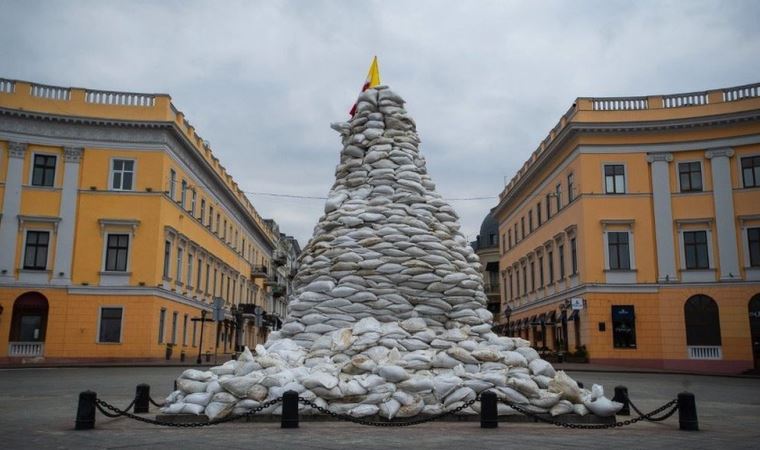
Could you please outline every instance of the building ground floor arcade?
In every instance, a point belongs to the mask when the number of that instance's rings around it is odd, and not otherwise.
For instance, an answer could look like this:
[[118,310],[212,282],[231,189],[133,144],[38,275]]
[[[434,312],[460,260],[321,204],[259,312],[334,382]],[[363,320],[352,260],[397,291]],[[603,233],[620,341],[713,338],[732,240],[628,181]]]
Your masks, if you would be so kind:
[[585,355],[591,363],[609,365],[718,373],[740,373],[760,366],[760,283],[740,283],[727,284],[662,285],[650,286],[579,286],[548,299],[521,305],[510,311],[509,322],[496,329],[502,334],[521,337],[530,341],[534,347],[545,351]]
[[270,328],[259,321],[252,314],[226,315],[225,319],[217,323],[212,320],[212,305],[188,299],[160,289],[141,288],[111,289],[82,287],[36,288],[0,288],[0,364],[129,361],[193,361],[200,355],[204,360],[214,361],[214,354],[219,358],[228,358],[238,346],[245,345],[251,347],[266,340]]

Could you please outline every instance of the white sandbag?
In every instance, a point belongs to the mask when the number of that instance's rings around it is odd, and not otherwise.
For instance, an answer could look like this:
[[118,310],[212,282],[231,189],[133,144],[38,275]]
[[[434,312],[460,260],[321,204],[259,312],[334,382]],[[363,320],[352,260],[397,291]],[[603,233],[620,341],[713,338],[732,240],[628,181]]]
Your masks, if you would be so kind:
[[369,404],[361,404],[351,409],[348,413],[353,417],[364,417],[376,415],[380,409],[377,405]]
[[386,380],[393,383],[397,383],[406,380],[410,378],[410,376],[405,369],[396,365],[389,364],[378,366],[376,370],[376,374],[382,377]]
[[390,420],[391,419],[396,416],[401,406],[399,402],[393,399],[391,399],[378,405],[379,409],[379,414],[384,417]]
[[501,354],[504,364],[510,367],[527,367],[528,363],[527,359],[520,353],[516,351],[502,351]]
[[530,347],[518,347],[513,350],[519,353],[524,356],[528,363],[540,357],[537,351],[534,349]]
[[212,394],[215,394],[224,390],[218,380],[213,380],[207,384],[205,391]]
[[214,374],[209,371],[202,371],[194,369],[186,369],[180,377],[189,380],[205,382],[211,380]]
[[186,379],[181,378],[177,380],[177,388],[186,394],[198,393],[199,392],[204,392],[208,383]]
[[230,375],[234,374],[236,361],[231,360],[224,363],[223,365],[210,368],[210,371],[214,374],[218,376],[226,375]]
[[367,317],[360,320],[354,325],[353,330],[353,335],[360,335],[365,333],[370,332],[380,333],[382,328],[381,324],[375,318],[371,317]]
[[541,391],[538,398],[531,398],[530,403],[535,406],[546,409],[549,409],[560,402],[560,395],[555,393],[545,392],[547,391]]
[[560,393],[562,398],[569,401],[574,404],[578,404],[582,402],[581,390],[576,381],[569,377],[565,372],[560,370],[556,374],[552,381],[548,385],[548,389],[552,392]]
[[205,406],[211,401],[213,394],[206,392],[198,392],[185,396],[184,401],[186,403],[188,403]]
[[534,359],[529,362],[529,367],[531,371],[535,375],[543,375],[552,378],[557,374],[554,369],[549,362],[541,359]]
[[407,405],[402,405],[397,412],[396,417],[403,418],[412,417],[416,416],[421,412],[425,405],[421,399],[417,399],[419,400]]
[[234,377],[221,381],[220,382],[221,386],[227,391],[238,397],[245,397],[249,389],[258,383],[259,379],[258,378],[242,377]]
[[539,397],[540,393],[539,387],[537,385],[533,380],[513,377],[509,379],[507,383],[509,387],[511,387],[517,390],[529,398],[535,398]]
[[235,405],[234,403],[219,402],[213,401],[207,405],[205,409],[205,413],[208,418],[211,421],[223,418],[227,416],[231,412]]
[[255,385],[250,387],[246,393],[246,397],[253,400],[260,402],[267,398],[268,394],[268,388],[259,384]]
[[476,395],[475,391],[468,387],[463,386],[457,389],[452,392],[445,398],[444,402],[444,406],[448,408],[451,405],[456,402],[466,402],[470,400],[475,399]]
[[186,404],[183,402],[174,402],[176,403],[169,404],[161,408],[161,412],[165,414],[181,414],[183,409],[184,408]]
[[181,411],[182,414],[190,414],[199,415],[204,413],[205,407],[204,405],[189,403],[185,403]]
[[234,372],[234,376],[243,376],[247,375],[256,370],[260,370],[262,368],[261,365],[256,362],[251,360],[252,361],[247,361],[237,365]]
[[592,394],[584,399],[583,404],[590,412],[598,416],[603,417],[613,416],[623,407],[622,403],[612,401],[604,397],[603,388],[601,385],[594,384],[592,387]]
[[411,318],[405,320],[400,323],[400,327],[410,333],[415,333],[427,329],[427,325],[424,319],[420,318]]
[[456,346],[450,348],[446,350],[446,354],[447,354],[457,360],[467,364],[477,364],[478,360],[473,357],[468,351],[460,347]]
[[566,400],[562,400],[552,407],[549,412],[552,416],[556,416],[565,414],[569,414],[574,411],[573,404]]
[[435,396],[440,400],[442,400],[458,387],[462,385],[463,381],[461,378],[452,374],[441,374],[433,378],[434,392]]
[[302,380],[302,384],[308,389],[313,389],[317,387],[321,387],[327,389],[331,389],[337,386],[339,381],[336,377],[328,373],[320,371],[317,371],[312,373],[306,377]]
[[495,362],[501,360],[501,355],[497,352],[493,350],[489,349],[477,349],[471,352],[471,356],[479,361],[488,362]]
[[250,350],[247,346],[245,346],[243,352],[242,352],[238,355],[237,360],[239,362],[245,363],[253,361],[253,356]]
[[589,412],[585,405],[581,403],[575,403],[577,404],[573,404],[573,412],[578,415],[580,416],[584,416],[588,414]]
[[363,354],[352,356],[351,360],[351,364],[358,369],[362,371],[370,372],[377,368],[377,363],[368,356]]
[[432,367],[442,368],[446,368],[451,369],[461,364],[461,362],[444,352],[439,352],[433,359],[431,363]]
[[428,376],[412,376],[411,378],[402,382],[398,384],[398,388],[410,392],[416,393],[425,392],[429,392],[433,390],[434,386],[432,378]]

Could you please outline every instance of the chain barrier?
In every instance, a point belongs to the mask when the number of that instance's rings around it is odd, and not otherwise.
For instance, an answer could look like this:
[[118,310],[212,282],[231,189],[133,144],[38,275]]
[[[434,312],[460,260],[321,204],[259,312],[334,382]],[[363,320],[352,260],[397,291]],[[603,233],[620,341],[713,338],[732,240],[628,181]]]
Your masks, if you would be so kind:
[[652,422],[660,422],[665,420],[672,416],[678,409],[677,405],[670,411],[660,417],[653,417],[652,418],[653,414],[645,414],[640,411],[632,402],[628,396],[627,398],[628,404],[636,413],[645,418],[645,420]]
[[337,413],[329,410],[311,401],[301,397],[298,398],[299,402],[309,406],[323,413],[331,416],[340,420],[347,421],[362,425],[381,427],[402,427],[411,426],[433,421],[461,411],[469,407],[481,399],[478,395],[476,398],[465,403],[451,410],[434,415],[422,418],[398,422],[383,422],[371,421],[351,416],[347,414]]
[[[676,399],[670,401],[658,408],[647,414],[643,414],[639,413],[639,417],[622,421],[606,424],[580,424],[563,422],[547,418],[527,410],[520,405],[508,401],[508,400],[500,398],[499,401],[517,411],[538,421],[566,428],[575,429],[608,429],[630,425],[638,422],[644,420],[660,421],[668,418],[678,410],[678,400]],[[672,409],[660,417],[655,418],[653,417],[672,407]]]
[[163,407],[165,403],[166,402],[162,401],[159,403],[154,400],[153,399],[152,397],[148,397],[149,402],[155,406],[161,408],[159,407]]
[[112,407],[108,408],[115,412],[113,413],[107,412],[100,408],[97,402],[100,400],[96,400],[96,405],[101,412],[106,416],[110,418],[116,418],[130,413],[127,412],[134,406],[135,400],[134,400],[126,407],[120,410],[118,408]]
[[96,406],[99,411],[108,417],[120,417],[122,416],[142,422],[155,425],[183,428],[195,428],[215,425],[232,421],[244,418],[249,418],[255,414],[282,401],[282,397],[280,397],[266,402],[251,410],[243,414],[230,415],[220,419],[212,420],[207,422],[185,423],[164,422],[139,416],[131,413],[125,410],[121,410],[100,399],[96,399]]

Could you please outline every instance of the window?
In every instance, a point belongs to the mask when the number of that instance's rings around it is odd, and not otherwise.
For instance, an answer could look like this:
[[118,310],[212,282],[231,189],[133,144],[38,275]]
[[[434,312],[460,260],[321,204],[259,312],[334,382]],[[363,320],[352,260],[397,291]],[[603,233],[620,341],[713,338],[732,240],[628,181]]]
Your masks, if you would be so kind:
[[571,203],[574,199],[574,174],[570,172],[567,176],[568,194],[568,202]]
[[170,271],[170,263],[172,242],[166,239],[165,244],[164,258],[163,271],[163,279],[169,279]]
[[197,194],[196,192],[193,188],[191,191],[191,198],[190,211],[192,216],[195,217],[196,205],[196,200]]
[[612,305],[613,344],[615,348],[636,348],[635,315],[634,305]]
[[214,208],[211,206],[209,206],[209,213],[208,220],[207,224],[206,224],[209,229],[211,229],[214,212]]
[[684,314],[687,342],[687,346],[720,346],[722,345],[718,304],[711,298],[705,295],[699,294],[691,297],[684,303]]
[[224,223],[224,227],[222,231],[222,237],[225,241],[227,237],[227,221],[225,218],[223,222]]
[[555,188],[555,192],[556,210],[560,211],[562,207],[561,194],[561,184],[557,184]]
[[577,255],[576,238],[571,238],[570,240],[571,254],[571,273],[572,275],[576,275],[578,271],[577,262]]
[[685,265],[686,269],[709,269],[709,260],[707,242],[707,231],[683,231]]
[[523,295],[527,293],[527,272],[525,264],[523,264],[522,269],[522,293]]
[[541,202],[539,202],[536,208],[537,220],[537,225],[540,227],[542,224],[542,209]]
[[174,311],[176,312],[173,312],[172,321],[172,327],[171,342],[172,344],[176,344],[177,323],[178,319],[178,312]]
[[195,347],[196,347],[196,343],[197,325],[198,321],[193,321],[192,324],[193,324],[192,333],[192,346]]
[[533,214],[532,210],[528,210],[528,216],[529,232],[533,232]]
[[525,230],[525,218],[524,215],[521,219],[521,239],[524,239],[526,235]]
[[197,266],[196,287],[196,291],[200,291],[201,282],[202,268],[202,262],[201,257],[197,258]]
[[535,266],[534,261],[531,261],[530,264],[531,284],[531,292],[535,291]]
[[508,231],[507,236],[508,244],[508,248],[510,248],[511,250],[512,244],[512,233],[511,229],[509,230]]
[[551,193],[547,193],[546,196],[545,202],[546,206],[546,217],[548,221],[551,217]]
[[112,161],[111,184],[111,190],[133,190],[134,166],[134,160],[115,159]]
[[102,307],[100,310],[100,321],[98,343],[121,343],[121,337],[123,308],[119,307]]
[[158,343],[160,344],[164,343],[164,336],[165,322],[166,310],[167,309],[163,308],[160,311],[159,321],[158,338]]
[[49,232],[45,231],[27,231],[25,249],[24,263],[23,268],[27,270],[45,270],[47,265],[49,238]]
[[552,252],[551,250],[547,252],[548,268],[549,279],[548,284],[550,285],[554,283],[554,273],[553,254],[553,250]]
[[217,268],[214,268],[213,279],[213,285],[212,287],[213,291],[213,295],[216,296],[217,294],[217,275],[218,273]]
[[184,314],[183,319],[183,330],[182,345],[185,346],[187,345],[187,332],[188,318],[188,314]]
[[113,271],[126,272],[128,259],[129,235],[127,234],[107,234],[107,242],[105,266],[105,271]]
[[514,225],[515,245],[516,244],[519,242],[518,228],[518,224],[517,221]]
[[625,193],[625,175],[624,166],[621,164],[615,164],[611,165],[604,165],[605,185],[605,192],[608,194],[621,194]]
[[545,280],[544,279],[544,272],[543,255],[538,256],[539,276],[539,288],[543,288]]
[[629,239],[628,232],[607,232],[608,243],[609,265],[609,270],[630,270],[629,243]]
[[209,294],[209,284],[210,268],[210,264],[206,262],[205,279],[205,294]]
[[182,272],[183,252],[184,254],[183,248],[178,246],[177,252],[176,267],[176,282],[181,284],[182,280]]
[[507,298],[511,300],[512,299],[514,295],[513,287],[513,277],[512,272],[508,272],[508,282],[507,286],[508,286]]
[[169,184],[169,195],[172,200],[175,200],[176,192],[176,173],[174,169],[170,169]]
[[702,177],[701,164],[698,162],[685,162],[678,164],[679,180],[681,192],[700,192],[703,190],[702,183]]
[[181,206],[183,209],[187,209],[187,202],[186,204],[188,186],[186,181],[183,179],[181,183],[181,193],[180,202]]
[[53,187],[54,185],[56,161],[57,157],[54,155],[45,155],[35,154],[34,156],[32,178],[31,185],[34,186]]
[[565,275],[565,263],[564,250],[564,246],[565,245],[562,244],[558,245],[559,263],[559,277],[560,279],[564,279]]
[[760,228],[748,228],[747,233],[749,252],[750,267],[760,267]]
[[219,213],[217,213],[216,218],[216,226],[214,231],[218,234],[219,232],[221,217]]
[[193,265],[194,258],[192,253],[188,252],[187,271],[187,286],[188,288],[192,288]]
[[205,225],[205,212],[206,206],[205,199],[201,199],[200,206],[200,217],[199,219],[202,225]]
[[741,158],[742,176],[744,188],[756,187],[760,187],[760,155],[756,156]]

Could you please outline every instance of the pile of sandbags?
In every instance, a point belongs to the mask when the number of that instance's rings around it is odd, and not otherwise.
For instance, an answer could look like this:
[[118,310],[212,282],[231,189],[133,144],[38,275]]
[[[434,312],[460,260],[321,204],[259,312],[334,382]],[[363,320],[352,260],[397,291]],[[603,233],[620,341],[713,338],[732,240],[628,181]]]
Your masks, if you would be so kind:
[[[237,359],[206,371],[186,370],[178,380],[178,389],[167,398],[165,413],[205,414],[213,419],[250,410],[290,390],[332,411],[359,417],[377,415],[387,418],[435,414],[461,406],[485,390],[494,390],[499,396],[534,412],[557,414],[578,413],[614,414],[615,407],[595,387],[593,393],[582,389],[561,371],[557,371],[522,339],[496,336],[491,330],[493,318],[487,308],[478,259],[459,230],[457,215],[435,190],[418,149],[419,142],[414,121],[403,110],[404,100],[385,86],[379,86],[360,94],[356,115],[350,121],[331,125],[342,135],[343,148],[335,182],[313,236],[302,253],[284,325],[252,353],[247,350]],[[459,413],[475,414],[480,410],[478,401]],[[499,414],[516,414],[512,408],[500,403]],[[278,414],[281,407],[275,404],[262,413]],[[302,414],[314,413],[310,408],[301,404]]]

